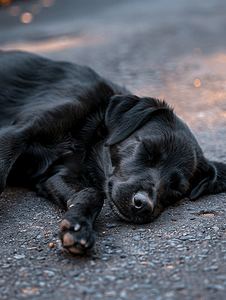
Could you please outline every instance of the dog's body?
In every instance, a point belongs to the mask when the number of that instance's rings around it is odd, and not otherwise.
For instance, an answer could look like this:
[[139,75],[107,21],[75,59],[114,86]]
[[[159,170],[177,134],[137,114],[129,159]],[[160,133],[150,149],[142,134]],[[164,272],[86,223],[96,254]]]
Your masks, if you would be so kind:
[[192,200],[203,194],[222,192],[226,190],[226,166],[221,163],[207,161],[204,156],[195,138],[184,122],[179,119],[165,102],[150,98],[138,98],[125,89],[101,77],[89,68],[69,63],[52,61],[35,55],[22,52],[0,52],[0,193],[7,184],[21,185],[35,188],[38,194],[48,198],[68,209],[61,226],[61,237],[63,246],[73,252],[78,253],[93,246],[94,241],[93,222],[98,215],[106,197],[114,212],[125,220],[139,223],[150,222],[160,214],[164,207],[186,196]]

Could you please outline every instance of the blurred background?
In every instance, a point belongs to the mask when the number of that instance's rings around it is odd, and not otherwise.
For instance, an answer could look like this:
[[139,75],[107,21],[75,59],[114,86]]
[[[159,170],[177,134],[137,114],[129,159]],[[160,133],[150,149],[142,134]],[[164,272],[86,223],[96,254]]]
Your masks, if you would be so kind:
[[[210,134],[216,134],[220,137],[225,133],[226,121],[226,0],[218,0],[112,0],[34,0],[28,1],[0,0],[0,50],[18,50],[30,51],[57,60],[63,60],[88,65],[104,76],[120,84],[124,85],[135,94],[163,98],[174,107],[177,114],[189,124],[194,131],[205,132],[207,139]],[[220,141],[215,139],[214,144],[219,145]]]

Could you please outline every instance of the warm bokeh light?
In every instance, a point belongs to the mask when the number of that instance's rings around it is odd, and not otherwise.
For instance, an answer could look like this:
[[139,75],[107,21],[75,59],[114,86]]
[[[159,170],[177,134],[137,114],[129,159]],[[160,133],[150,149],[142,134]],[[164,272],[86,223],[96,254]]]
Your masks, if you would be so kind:
[[14,50],[12,49],[18,50],[38,53],[60,51],[71,48],[72,47],[80,47],[84,45],[85,43],[82,38],[70,37],[64,37],[66,38],[58,39],[51,39],[51,40],[33,43],[20,43],[22,44],[17,43],[13,44],[9,44],[6,46],[2,45],[1,49],[6,50]]
[[194,82],[194,86],[196,87],[200,87],[201,85],[201,81],[199,79],[195,79]]
[[218,58],[220,63],[226,63],[226,55],[222,54],[218,56],[220,57]]
[[201,112],[198,114],[199,119],[200,118],[204,118],[205,117],[205,113]]
[[54,0],[40,0],[40,2],[43,6],[48,7],[53,5],[54,4]]
[[21,9],[17,6],[13,6],[9,8],[9,14],[12,16],[17,16],[19,14],[20,10]]
[[32,4],[31,11],[33,14],[39,14],[41,10],[41,9],[40,5],[36,4],[34,4],[33,6]]
[[[177,115],[185,121],[189,125],[192,130],[196,130],[207,131],[221,128],[223,130],[226,125],[226,112],[225,108],[226,100],[226,83],[225,68],[226,64],[220,63],[219,56],[226,53],[226,47],[220,51],[222,52],[208,53],[203,54],[199,57],[195,57],[193,53],[193,49],[191,55],[186,55],[172,59],[170,64],[164,66],[164,72],[154,74],[153,77],[157,77],[158,81],[147,79],[145,75],[139,74],[141,81],[137,83],[136,78],[130,82],[131,78],[126,79],[126,84],[127,88],[135,93],[139,96],[152,96],[157,98],[164,99],[174,107]],[[196,82],[195,79],[198,79],[198,87],[195,86]],[[144,64],[143,71],[148,70]],[[155,64],[153,63],[151,68],[155,69]],[[222,147],[224,145],[222,140]]]
[[193,51],[193,52],[196,57],[200,57],[201,55],[202,54],[200,49],[199,48],[195,48]]
[[20,18],[21,22],[26,23],[31,23],[33,20],[33,15],[30,13],[24,13],[22,14],[21,14]]
[[11,0],[0,0],[0,4],[5,6],[10,4],[11,2]]

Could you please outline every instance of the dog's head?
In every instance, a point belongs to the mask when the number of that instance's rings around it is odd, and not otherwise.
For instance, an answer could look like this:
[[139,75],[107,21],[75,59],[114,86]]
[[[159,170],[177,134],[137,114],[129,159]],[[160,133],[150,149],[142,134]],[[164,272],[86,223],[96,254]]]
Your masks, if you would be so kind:
[[111,98],[109,106],[106,113],[106,125],[109,131],[109,137],[105,145],[110,147],[111,159],[113,167],[113,172],[109,176],[106,189],[109,203],[113,211],[124,220],[140,223],[150,222],[159,215],[163,207],[179,200],[186,196],[193,200],[202,194],[217,193],[226,190],[226,166],[220,163],[210,162],[206,160],[198,143],[186,124],[176,116],[171,108],[163,101],[151,98],[139,98],[135,96],[127,95],[129,96],[115,96]]

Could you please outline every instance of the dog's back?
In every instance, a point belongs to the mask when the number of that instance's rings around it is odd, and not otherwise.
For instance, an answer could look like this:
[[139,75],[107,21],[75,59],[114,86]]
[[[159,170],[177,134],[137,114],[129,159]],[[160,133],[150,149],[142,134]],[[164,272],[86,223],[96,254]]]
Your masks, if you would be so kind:
[[30,53],[18,52],[0,52],[0,127],[6,125],[12,124],[18,114],[27,112],[28,119],[32,109],[32,115],[42,107],[46,109],[49,107],[54,107],[68,102],[82,105],[88,113],[92,112],[94,107],[106,105],[105,101],[115,94],[124,94],[129,92],[125,89],[104,79],[91,69],[85,66],[81,66],[66,62],[55,62],[39,56]]

